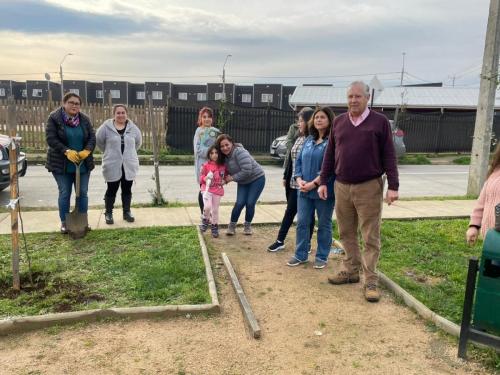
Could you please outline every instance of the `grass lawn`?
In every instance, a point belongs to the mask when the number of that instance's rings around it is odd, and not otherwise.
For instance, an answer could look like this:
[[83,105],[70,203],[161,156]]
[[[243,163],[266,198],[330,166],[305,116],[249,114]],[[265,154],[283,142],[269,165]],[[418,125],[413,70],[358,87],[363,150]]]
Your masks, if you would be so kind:
[[431,162],[427,156],[418,154],[417,155],[413,154],[415,155],[405,155],[401,156],[398,160],[398,164],[407,165],[429,165],[432,163]]
[[[438,314],[460,325],[461,321],[468,263],[468,259],[472,256],[481,256],[482,244],[480,240],[473,248],[465,244],[465,232],[468,225],[468,219],[457,219],[455,220],[424,220],[406,221],[384,220],[382,228],[382,253],[379,265],[380,270],[432,310]],[[500,370],[500,356],[492,350],[474,350],[469,353],[498,371]]]
[[460,325],[461,319],[466,277],[469,257],[481,255],[481,242],[472,247],[465,244],[465,232],[468,225],[468,219],[462,220],[424,220],[406,221],[384,220],[382,231],[382,254],[379,266],[383,272],[435,312]]
[[156,228],[104,230],[91,231],[84,239],[74,241],[57,233],[27,234],[27,243],[31,258],[34,286],[29,283],[26,259],[22,250],[22,290],[19,294],[11,289],[11,250],[10,235],[0,235],[0,312],[0,317],[19,315],[33,315],[46,313],[82,310],[97,308],[176,304],[201,304],[210,302],[204,264],[195,228],[184,228]]

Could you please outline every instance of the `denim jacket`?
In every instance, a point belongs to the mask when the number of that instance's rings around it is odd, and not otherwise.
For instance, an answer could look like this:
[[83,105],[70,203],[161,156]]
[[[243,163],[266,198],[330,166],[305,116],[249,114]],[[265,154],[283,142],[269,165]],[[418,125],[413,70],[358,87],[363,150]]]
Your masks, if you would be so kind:
[[[294,178],[300,177],[307,182],[311,181],[320,175],[323,158],[328,142],[328,137],[325,137],[321,143],[317,144],[313,137],[309,136],[305,140],[301,151],[297,157],[296,161]],[[300,196],[309,198],[310,199],[320,199],[316,188],[306,193],[300,192]],[[327,184],[328,198],[333,198],[333,185],[335,178],[334,176],[328,180]]]

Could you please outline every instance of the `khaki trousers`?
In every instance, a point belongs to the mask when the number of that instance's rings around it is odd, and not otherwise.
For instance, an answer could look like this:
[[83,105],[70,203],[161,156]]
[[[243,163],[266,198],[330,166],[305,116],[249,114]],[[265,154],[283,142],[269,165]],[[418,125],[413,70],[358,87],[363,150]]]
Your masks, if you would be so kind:
[[[362,267],[365,278],[365,283],[377,283],[378,279],[376,268],[379,259],[381,243],[380,238],[380,230],[383,195],[383,185],[382,178],[378,178],[359,184],[346,184],[336,181],[334,186],[335,192],[335,209],[341,242],[344,246],[346,254],[342,265],[344,270],[350,273],[356,273]],[[364,253],[362,256],[358,240],[358,227],[362,237],[365,246]]]

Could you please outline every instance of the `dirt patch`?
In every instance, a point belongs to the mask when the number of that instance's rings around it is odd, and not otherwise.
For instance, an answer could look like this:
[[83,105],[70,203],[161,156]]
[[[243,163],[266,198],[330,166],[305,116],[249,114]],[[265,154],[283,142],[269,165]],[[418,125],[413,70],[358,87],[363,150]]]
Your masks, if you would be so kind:
[[[0,367],[5,374],[90,374],[300,374],[488,374],[480,365],[462,362],[456,358],[456,345],[444,340],[408,309],[395,303],[389,294],[385,292],[379,304],[369,304],[363,299],[361,284],[334,286],[327,283],[327,275],[333,271],[338,259],[333,257],[325,270],[314,270],[310,264],[293,268],[284,265],[292,254],[293,244],[287,240],[285,251],[273,255],[264,250],[275,239],[277,228],[257,227],[253,236],[243,236],[240,230],[235,237],[227,237],[223,234],[216,241],[206,237],[209,244],[222,310],[219,316],[189,316],[166,320],[125,321],[94,324],[0,338]],[[226,252],[233,264],[262,329],[262,338],[258,340],[250,339],[235,295],[220,257],[220,251]]]
[[411,269],[408,269],[404,271],[404,275],[409,278],[410,278],[419,283],[431,286],[434,286],[439,284],[445,280],[441,277],[433,276],[421,274]]
[[55,276],[50,273],[34,272],[30,278],[28,274],[23,274],[21,278],[21,290],[19,291],[13,289],[10,281],[2,280],[0,283],[0,299],[6,299],[15,300],[18,298],[22,298],[24,304],[36,304],[42,301],[52,299],[53,309],[54,312],[64,312],[73,311],[75,306],[95,301],[100,301],[104,300],[104,296],[91,291],[84,284],[68,280]]

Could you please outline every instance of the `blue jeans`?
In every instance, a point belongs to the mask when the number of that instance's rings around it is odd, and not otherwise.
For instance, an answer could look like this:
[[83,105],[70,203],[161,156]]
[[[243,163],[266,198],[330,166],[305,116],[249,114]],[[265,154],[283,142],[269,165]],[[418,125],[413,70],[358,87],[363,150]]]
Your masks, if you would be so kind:
[[241,212],[244,207],[246,207],[245,222],[252,222],[255,212],[255,206],[258,199],[264,188],[265,184],[265,176],[262,176],[248,184],[238,184],[237,189],[237,194],[235,206],[233,208],[230,221],[236,223],[238,220]]
[[298,216],[296,234],[296,247],[295,258],[301,261],[308,259],[308,251],[310,248],[310,230],[311,218],[316,210],[318,218],[318,223],[317,240],[318,246],[316,254],[316,260],[327,261],[332,242],[332,217],[334,206],[334,200],[332,196],[326,200],[318,199],[312,199],[305,197],[299,193],[298,200]]
[[[52,173],[58,186],[59,195],[58,196],[58,202],[59,214],[61,222],[65,222],[67,213],[69,213],[72,188],[75,183],[75,173],[68,173],[60,174]],[[79,212],[87,213],[88,207],[88,195],[87,195],[90,173],[82,173],[80,176],[80,196],[76,203],[78,206]]]

